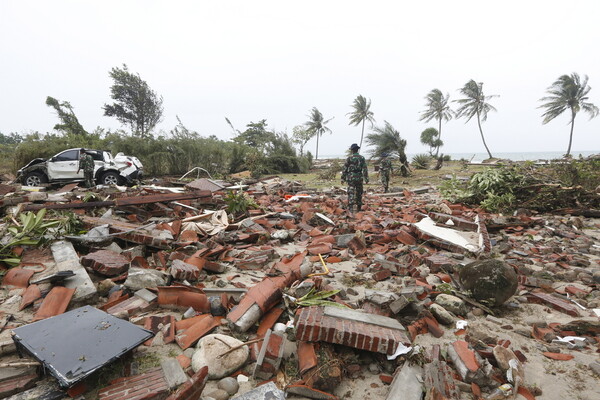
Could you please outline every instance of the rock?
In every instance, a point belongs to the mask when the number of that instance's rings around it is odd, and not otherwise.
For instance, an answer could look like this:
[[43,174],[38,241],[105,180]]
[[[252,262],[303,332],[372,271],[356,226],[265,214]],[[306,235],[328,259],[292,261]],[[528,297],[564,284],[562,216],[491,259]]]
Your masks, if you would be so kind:
[[342,248],[346,248],[348,247],[348,243],[354,238],[354,234],[343,234],[345,235],[341,235],[335,236],[336,242],[336,246]]
[[106,279],[99,282],[97,287],[97,291],[100,296],[107,296],[109,292],[116,284],[110,279]]
[[376,363],[370,363],[368,366],[368,368],[371,374],[377,375],[380,374],[381,370],[380,366]]
[[240,346],[242,342],[230,336],[219,334],[211,334],[200,339],[197,345],[198,350],[194,354],[192,358],[192,368],[196,373],[204,366],[209,366],[208,379],[219,379],[229,375],[233,372],[241,368],[247,361],[249,354],[249,350],[248,346],[244,346],[220,358],[217,357],[226,352],[231,347]]
[[229,395],[226,391],[221,389],[217,389],[208,394],[208,397],[212,398],[215,400],[228,400],[230,396]]
[[504,372],[505,372],[510,368],[509,361],[512,359],[518,360],[516,356],[513,351],[509,349],[499,345],[494,347],[493,352],[494,357],[497,363],[499,368]]
[[448,311],[452,312],[456,315],[464,315],[468,312],[464,301],[457,297],[452,295],[445,294],[441,294],[436,297],[435,302],[441,306]]
[[493,259],[491,260],[475,261],[459,269],[459,279],[464,288],[472,293],[474,298],[478,301],[483,301],[488,302],[494,306],[498,306],[506,302],[517,291],[518,283],[517,275],[513,268],[502,261]]
[[239,384],[236,378],[229,377],[225,377],[218,382],[218,388],[223,390],[227,392],[231,396],[235,394],[239,389]]
[[441,323],[445,325],[449,325],[453,324],[454,320],[454,319],[453,315],[449,313],[446,309],[439,305],[434,303],[430,305],[429,309],[436,319]]
[[597,361],[589,364],[590,369],[597,375],[600,376],[600,362],[598,362]]
[[595,270],[593,274],[593,281],[596,283],[600,283],[600,270]]
[[146,288],[161,286],[166,286],[166,280],[164,275],[162,272],[152,269],[148,269],[131,267],[128,272],[128,276],[126,281],[125,281],[124,285],[134,291],[140,290]]
[[472,309],[471,313],[475,316],[482,316],[484,315],[484,311],[481,309],[476,307]]

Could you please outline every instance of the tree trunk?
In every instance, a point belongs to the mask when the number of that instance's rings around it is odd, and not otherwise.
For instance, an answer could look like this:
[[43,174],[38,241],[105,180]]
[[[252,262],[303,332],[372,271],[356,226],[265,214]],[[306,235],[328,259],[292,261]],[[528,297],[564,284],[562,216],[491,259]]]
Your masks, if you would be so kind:
[[[439,121],[438,136],[438,140],[441,140],[441,125],[442,119],[440,116]],[[437,158],[439,153],[439,149],[440,145],[439,144],[436,148],[436,152],[435,157]]]
[[485,140],[481,126],[480,119],[480,115],[478,111],[477,114],[477,119],[478,125],[483,143],[486,150],[489,156],[489,158],[493,158],[493,157],[485,141]]
[[574,122],[576,114],[573,110],[571,110],[572,112],[571,125],[569,141],[567,152],[565,155],[566,157],[570,156],[571,149],[572,143],[572,139],[574,128]]
[[362,147],[362,144],[364,132],[365,119],[363,119],[362,124],[361,138],[360,142],[359,147]]
[[318,158],[318,154],[319,140],[319,136],[321,136],[317,133],[316,137],[317,137],[316,147],[316,151],[315,160],[319,159]]

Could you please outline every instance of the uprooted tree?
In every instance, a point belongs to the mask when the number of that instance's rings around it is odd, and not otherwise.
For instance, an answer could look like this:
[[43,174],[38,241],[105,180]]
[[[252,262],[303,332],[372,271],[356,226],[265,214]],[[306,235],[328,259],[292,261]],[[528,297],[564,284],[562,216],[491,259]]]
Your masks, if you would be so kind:
[[536,165],[530,162],[524,163],[512,163],[490,168],[475,174],[466,182],[461,182],[456,178],[443,183],[440,188],[443,197],[451,201],[477,205],[489,211],[510,211],[520,207],[541,212],[561,212],[579,215],[600,217],[600,197],[597,192],[600,185],[600,156],[584,158],[567,162],[561,160],[545,165]]

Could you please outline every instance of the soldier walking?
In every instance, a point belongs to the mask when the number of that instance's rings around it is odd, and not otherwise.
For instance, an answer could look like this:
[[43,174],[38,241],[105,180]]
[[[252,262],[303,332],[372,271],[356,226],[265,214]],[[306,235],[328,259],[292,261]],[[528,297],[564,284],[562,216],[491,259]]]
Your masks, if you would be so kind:
[[93,177],[94,170],[95,164],[93,159],[91,155],[87,154],[83,148],[80,151],[79,168],[78,166],[77,174],[82,168],[84,172],[85,187],[90,188],[94,186]]
[[342,183],[347,182],[348,186],[347,192],[348,194],[348,211],[351,216],[354,211],[354,205],[356,205],[356,210],[360,211],[362,207],[363,185],[363,179],[365,184],[369,183],[368,171],[365,159],[362,155],[358,154],[359,147],[355,142],[350,148],[352,154],[346,161],[342,172],[341,181]]
[[382,184],[384,188],[384,193],[388,192],[390,177],[392,169],[392,164],[387,153],[383,153],[379,165],[379,173]]

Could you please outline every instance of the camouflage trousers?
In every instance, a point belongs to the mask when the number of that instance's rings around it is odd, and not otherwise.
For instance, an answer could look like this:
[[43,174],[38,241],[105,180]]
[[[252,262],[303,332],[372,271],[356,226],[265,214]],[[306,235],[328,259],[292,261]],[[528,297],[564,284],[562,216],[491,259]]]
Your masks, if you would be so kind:
[[348,199],[348,210],[351,212],[355,211],[354,207],[356,204],[356,211],[360,211],[362,206],[363,187],[363,183],[362,182],[355,184],[349,184],[347,189]]
[[382,171],[380,176],[381,180],[381,182],[384,188],[384,192],[386,193],[388,192],[390,176],[390,172],[388,171]]
[[85,186],[86,188],[90,188],[94,186],[93,171],[94,170],[84,170],[84,178]]

